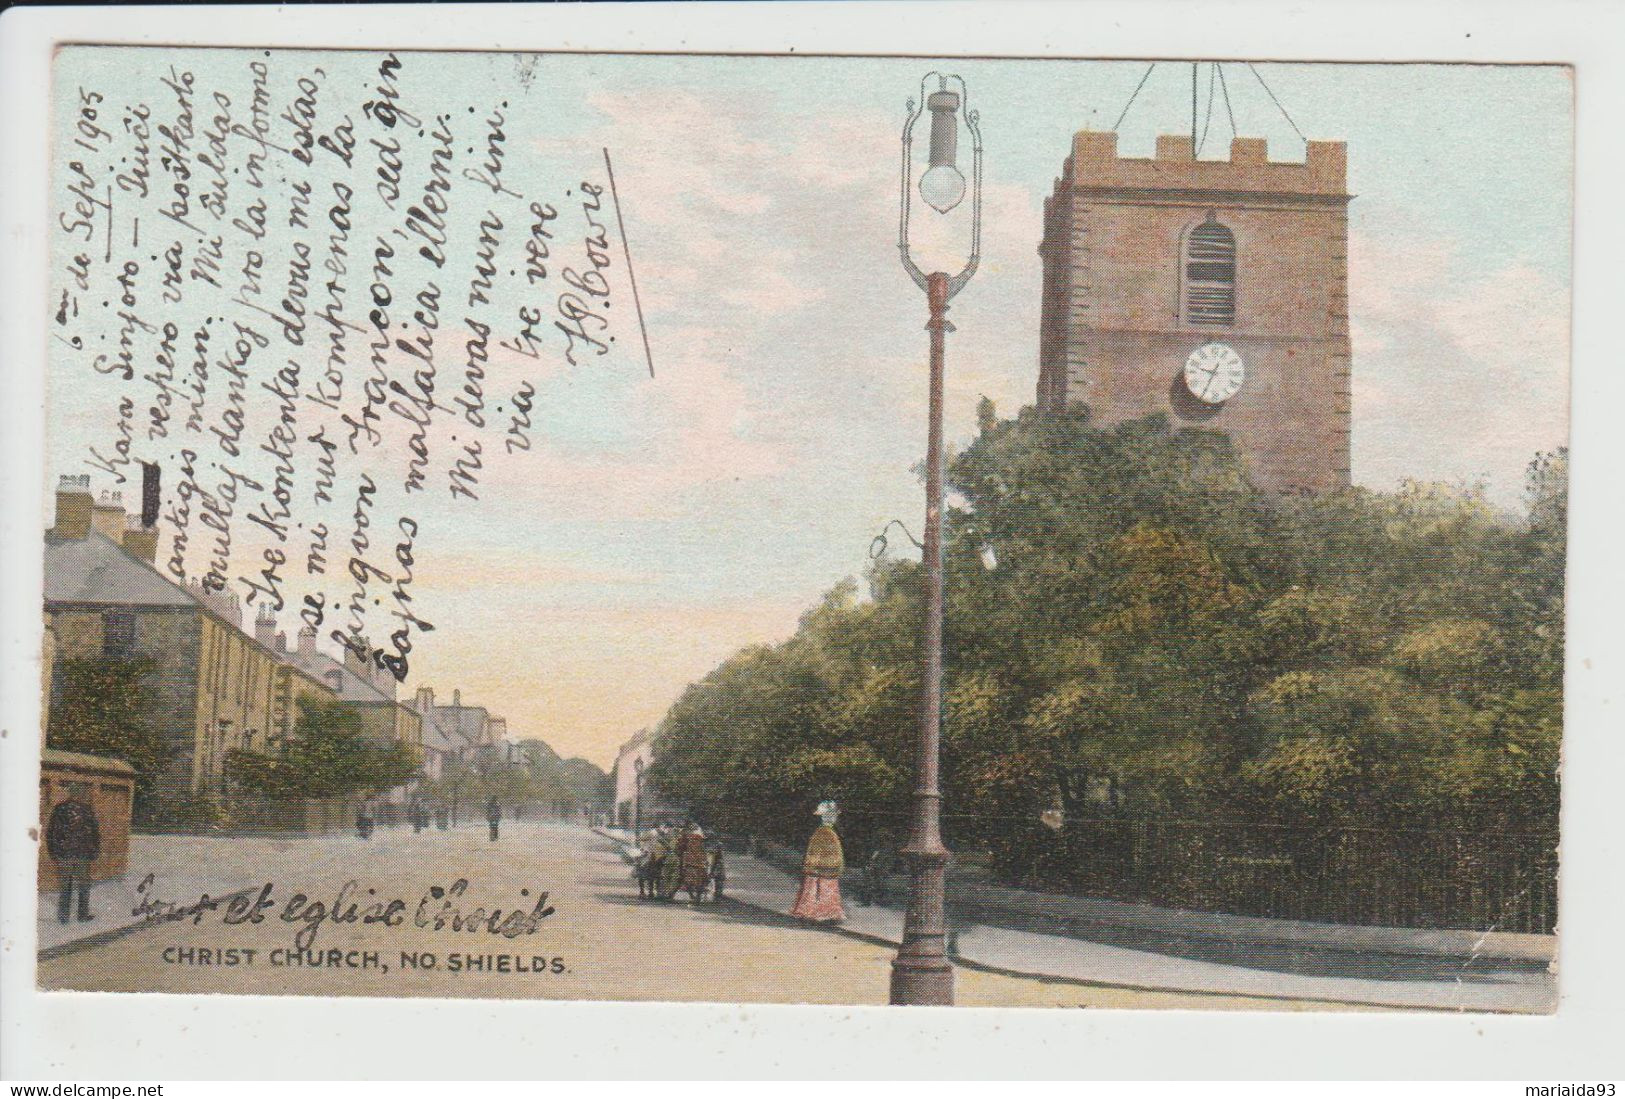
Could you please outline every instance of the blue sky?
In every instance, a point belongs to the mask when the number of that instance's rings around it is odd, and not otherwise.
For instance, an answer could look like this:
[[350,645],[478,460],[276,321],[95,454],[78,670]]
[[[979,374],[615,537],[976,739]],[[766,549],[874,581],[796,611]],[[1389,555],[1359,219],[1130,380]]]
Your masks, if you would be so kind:
[[[420,580],[424,605],[443,627],[423,642],[413,681],[456,687],[508,716],[511,730],[608,763],[615,745],[661,714],[679,690],[743,643],[781,638],[823,590],[863,567],[869,538],[894,516],[913,523],[922,505],[912,467],[924,449],[923,299],[900,269],[895,249],[898,131],[929,60],[459,55],[406,65],[407,102],[452,105],[459,120],[508,100],[512,186],[556,201],[578,178],[602,178],[601,147],[611,149],[656,372],[651,380],[629,315],[612,355],[569,369],[557,355],[538,373],[537,451],[492,468],[481,506],[426,514]],[[1515,506],[1529,457],[1566,441],[1573,89],[1562,67],[1260,65],[1259,69],[1305,135],[1349,142],[1355,481],[1384,490],[1405,476],[1482,483],[1496,502]],[[1076,129],[1110,128],[1146,70],[1147,62],[959,61],[986,140],[984,265],[953,307],[947,408],[950,440],[968,439],[983,394],[1007,414],[1032,401],[1036,381],[1040,211]],[[104,430],[110,392],[67,346],[53,341],[51,472],[83,472],[84,447]],[[1157,133],[1189,130],[1190,65],[1166,61],[1151,74],[1119,130],[1122,155],[1149,155]],[[1239,133],[1267,137],[1273,160],[1301,160],[1303,143],[1244,63],[1223,66]],[[87,51],[68,51],[59,63],[59,98],[91,77],[134,98],[174,59],[155,50],[138,65],[99,66]],[[360,87],[376,59],[332,54],[277,57],[281,79],[320,62],[334,83]],[[198,80],[242,91],[243,53],[187,54]],[[1225,156],[1232,133],[1222,97],[1215,101],[1203,156]],[[1199,119],[1207,119],[1208,69],[1199,70]],[[526,302],[518,283],[509,283],[507,310]],[[497,362],[494,377],[512,377],[522,364]],[[473,198],[457,230],[471,240]],[[616,309],[631,306],[618,281]]]

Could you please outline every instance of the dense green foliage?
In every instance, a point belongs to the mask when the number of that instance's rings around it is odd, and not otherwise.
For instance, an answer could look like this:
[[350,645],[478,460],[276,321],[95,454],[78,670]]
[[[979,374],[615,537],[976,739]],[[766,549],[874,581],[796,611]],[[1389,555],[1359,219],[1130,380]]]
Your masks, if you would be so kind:
[[507,745],[500,746],[503,754],[447,762],[439,779],[423,782],[418,793],[436,803],[449,805],[455,800],[458,805],[477,812],[493,794],[504,804],[533,804],[555,813],[573,815],[586,806],[605,802],[607,776],[595,766],[579,758],[564,760],[542,740],[529,739],[518,742],[518,758],[510,763],[506,755]]
[[227,777],[240,790],[277,800],[334,797],[358,794],[370,796],[406,783],[417,773],[418,764],[410,750],[397,742],[383,743],[364,734],[360,714],[341,700],[305,695],[297,698],[298,713],[291,742],[279,756],[238,750],[228,754]]
[[152,660],[141,657],[59,657],[54,667],[54,690],[46,742],[53,749],[113,757],[129,763],[135,770],[135,814],[139,821],[152,809],[152,794],[156,780],[171,754],[149,716],[153,704],[148,685],[154,670]]
[[[1526,515],[1498,515],[1476,491],[1412,484],[1391,495],[1360,490],[1289,498],[1251,488],[1225,435],[1171,428],[1159,417],[1097,430],[1084,414],[998,421],[987,408],[978,439],[949,466],[956,507],[948,515],[943,774],[948,836],[958,851],[982,851],[1018,877],[1083,818],[1222,820],[1318,829],[1352,826],[1519,830],[1556,828],[1561,696],[1566,460],[1560,452],[1532,463]],[[921,600],[918,563],[884,558],[869,574],[869,599],[850,580],[831,591],[784,644],[744,649],[683,694],[662,721],[651,780],[662,796],[720,827],[803,842],[817,801],[832,796],[843,805],[843,833],[857,852],[902,833],[913,770]],[[987,570],[978,552],[994,546],[998,567]]]

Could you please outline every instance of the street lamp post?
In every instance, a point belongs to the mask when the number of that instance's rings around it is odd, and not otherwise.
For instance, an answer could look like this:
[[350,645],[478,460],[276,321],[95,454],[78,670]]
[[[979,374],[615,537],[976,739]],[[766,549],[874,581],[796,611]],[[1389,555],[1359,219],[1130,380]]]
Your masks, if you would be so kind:
[[[964,81],[956,75],[930,73],[922,81],[919,104],[911,99],[903,132],[899,243],[902,265],[927,298],[930,354],[926,472],[926,510],[922,549],[926,612],[922,641],[922,686],[918,718],[916,769],[910,837],[902,852],[910,867],[910,892],[902,940],[891,972],[890,1003],[917,1005],[952,1005],[954,998],[954,972],[946,953],[945,886],[949,853],[941,839],[939,773],[943,621],[942,509],[943,501],[943,406],[945,334],[954,328],[946,317],[949,302],[968,282],[979,264],[981,205],[982,147],[976,111],[966,110],[964,120],[972,141],[971,255],[959,274],[924,273],[910,256],[910,236],[912,135],[922,110],[931,111],[930,164],[918,182],[920,197],[941,215],[955,208],[964,196],[965,181],[957,166],[957,114],[966,101]],[[928,94],[925,87],[936,76],[938,88]]]
[[634,770],[635,776],[633,810],[633,835],[636,840],[641,834],[641,809],[644,763],[643,758],[639,756],[634,758]]

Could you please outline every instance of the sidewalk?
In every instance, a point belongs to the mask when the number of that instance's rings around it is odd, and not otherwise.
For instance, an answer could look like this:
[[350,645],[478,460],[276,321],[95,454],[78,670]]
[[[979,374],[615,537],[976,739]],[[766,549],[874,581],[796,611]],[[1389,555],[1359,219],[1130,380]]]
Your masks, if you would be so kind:
[[[58,890],[39,893],[37,913],[38,955],[44,959],[73,948],[109,940],[144,924],[143,918],[132,913],[146,896],[182,904],[196,903],[204,893],[215,899],[227,898],[257,885],[211,867],[207,856],[210,840],[205,837],[136,835],[131,835],[129,866],[142,868],[139,877],[133,872],[122,878],[96,883],[89,891],[93,921],[60,923],[57,917]],[[145,895],[137,891],[147,873],[153,875],[153,883]]]
[[[1556,980],[1550,964],[1556,941],[1551,937],[1472,932],[1350,927],[1171,910],[1084,898],[1043,895],[979,883],[954,883],[949,907],[959,915],[950,940],[958,963],[1022,976],[1159,991],[1244,995],[1435,1010],[1547,1013],[1556,1007]],[[729,854],[726,897],[752,907],[787,916],[797,887],[794,877],[757,858]],[[899,908],[859,906],[849,899],[841,932],[892,945],[901,941],[903,917]],[[621,830],[600,830],[630,853],[629,837]],[[1060,934],[1031,930],[1039,924],[1063,928]],[[1202,957],[1218,953],[1223,962]]]
[[[57,918],[58,891],[39,893],[36,922],[38,955],[43,959],[115,938],[144,925],[144,919],[133,912],[147,897],[182,905],[197,903],[204,894],[219,901],[259,887],[276,875],[279,866],[256,863],[244,865],[222,857],[222,843],[232,837],[171,834],[149,835],[138,834],[130,836],[129,873],[123,878],[96,883],[90,893],[93,921],[60,923]],[[343,832],[318,835],[267,835],[252,838],[273,856],[296,858],[310,868],[334,864],[361,865],[375,857],[379,841],[363,841]],[[137,891],[149,873],[154,881],[145,894]]]

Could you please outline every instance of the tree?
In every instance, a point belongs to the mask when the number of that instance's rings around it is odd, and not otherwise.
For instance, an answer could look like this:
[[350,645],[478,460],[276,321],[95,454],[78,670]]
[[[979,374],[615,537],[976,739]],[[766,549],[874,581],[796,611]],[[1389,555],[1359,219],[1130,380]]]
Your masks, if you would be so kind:
[[[1000,421],[990,405],[979,410],[980,434],[948,468],[957,506],[946,515],[943,757],[946,832],[959,853],[983,851],[1013,879],[1032,880],[1088,855],[1071,830],[1088,821],[1207,820],[1297,828],[1555,828],[1560,733],[1566,456],[1542,455],[1530,466],[1527,514],[1502,515],[1476,486],[1407,483],[1391,494],[1356,489],[1290,498],[1252,488],[1227,437],[1210,431],[1173,429],[1163,416],[1096,428],[1085,410]],[[783,644],[743,649],[681,695],[660,724],[652,780],[662,796],[722,827],[799,842],[816,800],[835,796],[855,831],[875,834],[906,822],[918,693],[921,575],[916,561],[883,557],[869,572],[867,599],[850,580],[831,590]],[[986,569],[979,550],[991,543],[999,565]],[[1059,810],[1061,836],[1039,818]]]
[[297,714],[293,738],[282,755],[276,756],[238,750],[228,754],[227,775],[238,788],[273,799],[322,798],[359,794],[371,796],[408,782],[417,772],[417,761],[408,748],[397,742],[382,743],[363,734],[363,722],[355,710],[341,700],[302,694],[297,700]]
[[149,657],[58,657],[54,673],[54,696],[47,734],[47,745],[55,749],[114,757],[130,764],[135,770],[136,809],[139,816],[149,809],[155,782],[172,754],[153,722],[154,702],[150,684],[155,665]]

